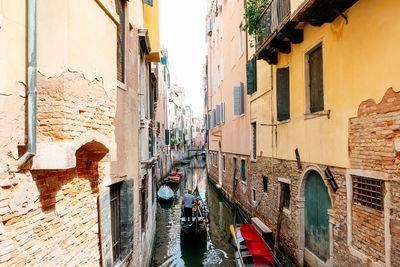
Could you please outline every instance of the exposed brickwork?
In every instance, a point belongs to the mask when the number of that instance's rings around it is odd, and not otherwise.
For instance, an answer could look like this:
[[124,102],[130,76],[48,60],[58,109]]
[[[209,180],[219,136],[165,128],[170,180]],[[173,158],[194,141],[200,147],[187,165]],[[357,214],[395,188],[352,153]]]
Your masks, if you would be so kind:
[[111,137],[114,129],[113,122],[115,115],[115,92],[111,92],[108,95],[102,86],[100,81],[89,81],[85,79],[82,73],[65,72],[61,76],[54,78],[47,78],[42,75],[38,74],[38,141],[55,141],[71,141],[81,134],[89,130],[95,130],[107,137]]
[[[385,188],[385,192],[391,190],[390,198],[391,206],[391,260],[392,264],[400,262],[400,230],[399,226],[400,222],[400,196],[399,173],[400,159],[398,151],[395,150],[395,140],[400,138],[400,94],[389,88],[378,105],[373,100],[369,100],[362,102],[358,110],[358,117],[350,119],[349,136],[349,148],[351,164],[352,168],[357,169],[378,171],[389,174],[390,188]],[[362,214],[358,213],[353,217],[353,244],[360,251],[373,259],[381,262],[385,262],[384,224],[383,216],[383,212],[376,212],[370,209],[362,207],[358,208]]]
[[[97,198],[101,189],[101,184],[106,172],[106,163],[101,160],[110,152],[104,145],[96,142],[89,142],[76,151],[76,167],[65,170],[35,170],[17,173],[16,168],[0,169],[0,266],[29,265],[40,265],[44,263],[54,266],[66,265],[70,266],[99,265],[100,261],[100,245]],[[114,91],[106,93],[100,81],[89,81],[80,73],[65,72],[61,76],[49,79],[38,73],[38,119],[37,136],[38,142],[52,142],[71,141],[90,130],[94,130],[111,139],[114,133],[115,101]],[[12,155],[14,159],[10,162],[16,165],[16,155]],[[24,147],[18,153],[24,152]]]
[[45,262],[50,265],[67,265],[71,266],[86,265],[98,265],[100,260],[98,227],[97,198],[100,185],[104,175],[104,169],[101,162],[94,162],[86,160],[92,151],[88,151],[85,146],[77,152],[77,168],[65,170],[52,170],[34,171],[24,174],[10,173],[8,178],[3,177],[0,197],[1,209],[0,215],[1,220],[0,243],[1,250],[0,255],[0,265],[4,266],[23,265],[39,265]]

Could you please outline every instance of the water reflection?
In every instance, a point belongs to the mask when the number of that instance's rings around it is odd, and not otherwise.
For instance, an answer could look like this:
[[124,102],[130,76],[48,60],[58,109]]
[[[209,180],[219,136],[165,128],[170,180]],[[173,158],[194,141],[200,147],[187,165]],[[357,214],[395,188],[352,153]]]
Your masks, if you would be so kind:
[[[170,203],[159,203],[157,211],[157,223],[156,236],[152,266],[185,266],[189,267],[206,266],[234,266],[234,251],[229,241],[230,234],[229,230],[229,226],[233,221],[232,211],[230,207],[207,180],[205,167],[199,168],[200,164],[204,166],[203,160],[199,157],[193,159],[189,165],[179,167],[185,172],[185,177],[181,183],[175,190],[175,199]],[[190,237],[185,237],[180,234],[180,226],[179,222],[180,214],[180,204],[183,196],[187,191],[188,187],[193,189],[197,186],[199,189],[200,195],[206,202],[209,208],[210,214],[210,238],[204,236],[202,241],[197,236],[195,241]]]

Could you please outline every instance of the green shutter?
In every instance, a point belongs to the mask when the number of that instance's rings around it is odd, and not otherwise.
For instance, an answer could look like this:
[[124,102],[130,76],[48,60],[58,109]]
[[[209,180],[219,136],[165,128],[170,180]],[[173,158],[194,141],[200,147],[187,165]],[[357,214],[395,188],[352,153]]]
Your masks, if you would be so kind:
[[257,80],[256,63],[257,61],[255,57],[253,57],[253,58],[250,62],[246,64],[247,85],[247,94],[250,95],[257,91]]
[[241,179],[244,181],[246,181],[246,174],[245,170],[246,170],[245,164],[245,160],[241,160]]
[[278,68],[277,71],[277,87],[277,120],[280,121],[286,120],[290,118],[290,96],[289,75],[289,67],[285,67],[287,68]]
[[169,131],[168,129],[165,129],[165,144],[168,145],[169,145],[170,140],[170,136]]
[[167,63],[167,57],[161,57],[161,63],[164,65],[168,64]]
[[324,106],[323,83],[323,68],[322,49],[322,45],[315,50],[309,54],[309,58],[310,92],[310,111],[311,113],[324,110]]

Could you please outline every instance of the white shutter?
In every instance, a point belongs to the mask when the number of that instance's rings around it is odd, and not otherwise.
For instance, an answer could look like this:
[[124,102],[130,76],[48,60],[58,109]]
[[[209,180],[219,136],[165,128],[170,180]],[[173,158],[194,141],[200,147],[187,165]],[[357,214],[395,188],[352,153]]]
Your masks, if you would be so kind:
[[220,121],[221,116],[221,112],[220,105],[217,105],[216,108],[216,124],[218,125],[222,124],[220,123],[221,119]]
[[234,87],[234,115],[238,115],[242,114],[240,112],[240,102],[241,98],[240,94],[241,90],[241,87]]
[[225,123],[225,103],[221,103],[221,124],[224,123]]

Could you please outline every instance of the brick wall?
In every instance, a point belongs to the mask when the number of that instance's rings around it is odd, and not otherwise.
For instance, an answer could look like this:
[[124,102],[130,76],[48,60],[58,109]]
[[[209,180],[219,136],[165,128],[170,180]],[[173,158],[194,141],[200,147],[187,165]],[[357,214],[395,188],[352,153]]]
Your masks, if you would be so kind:
[[38,111],[37,115],[38,123],[37,134],[38,138],[38,142],[47,142],[70,141],[82,134],[90,130],[94,130],[111,139],[114,129],[113,121],[115,116],[115,92],[106,92],[100,81],[90,81],[86,80],[82,73],[70,72],[64,72],[60,77],[48,78],[38,73]]
[[[107,172],[106,154],[110,151],[104,145],[97,142],[92,141],[79,148],[76,152],[76,167],[64,170],[34,170],[17,172],[16,168],[0,169],[0,266],[27,265],[40,265],[44,263],[51,266],[70,265],[99,265],[101,259],[97,200],[101,187],[101,183]],[[46,78],[38,72],[38,142],[52,142],[71,141],[90,130],[94,130],[111,139],[114,132],[115,97],[113,92],[106,92],[102,85],[101,81],[87,81],[82,73],[65,72],[60,77]],[[24,151],[24,147],[20,147],[20,155]],[[14,165],[17,159],[12,159]],[[19,123],[24,124],[20,119]]]
[[10,266],[15,265],[39,265],[45,262],[49,265],[98,265],[100,260],[98,226],[97,197],[102,179],[102,162],[92,162],[83,160],[88,152],[82,149],[77,152],[77,168],[65,170],[45,170],[22,174],[14,173],[9,175],[9,186],[2,180],[0,199],[2,204],[0,242],[0,265]]
[[[399,226],[400,222],[400,196],[399,177],[400,155],[395,141],[400,139],[400,94],[389,87],[379,104],[370,99],[365,101],[360,104],[357,117],[350,119],[349,136],[349,147],[351,167],[357,169],[376,171],[389,174],[390,188],[385,188],[385,192],[390,189],[390,203],[386,208],[390,208],[391,242],[391,260],[392,264],[400,262],[400,230]],[[357,212],[353,219],[353,244],[360,251],[373,259],[381,262],[385,262],[385,245],[383,217],[383,211],[379,212],[363,207],[358,207]]]

